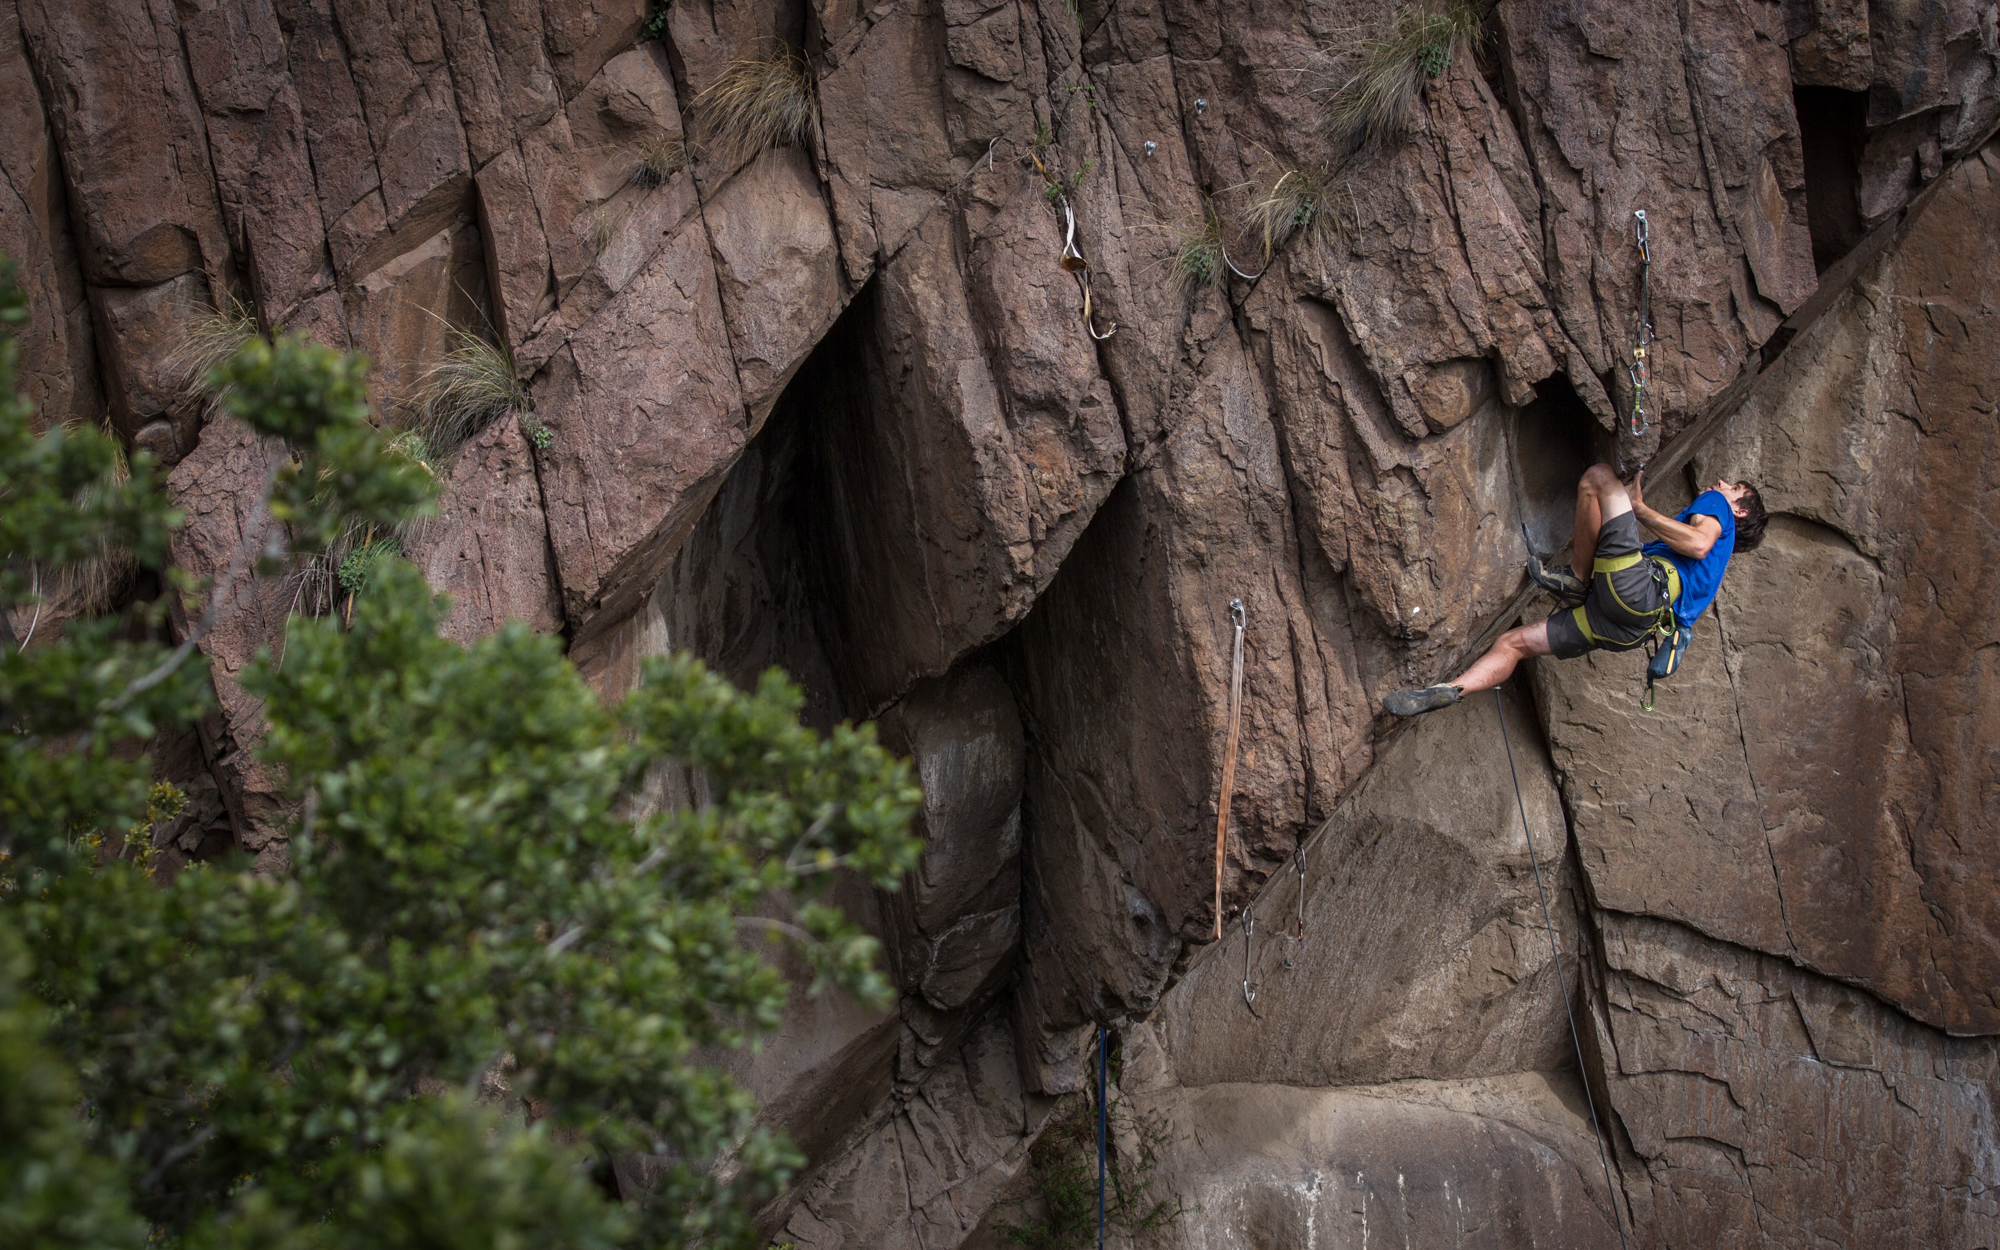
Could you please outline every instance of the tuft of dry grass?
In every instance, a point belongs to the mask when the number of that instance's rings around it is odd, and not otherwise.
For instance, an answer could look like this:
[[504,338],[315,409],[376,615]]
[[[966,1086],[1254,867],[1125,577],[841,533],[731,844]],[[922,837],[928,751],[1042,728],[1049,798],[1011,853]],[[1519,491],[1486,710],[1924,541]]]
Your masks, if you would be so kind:
[[1249,221],[1260,235],[1266,263],[1290,237],[1302,237],[1322,262],[1345,236],[1348,222],[1335,203],[1336,189],[1332,167],[1319,164],[1307,164],[1283,169],[1273,183],[1248,209]]
[[647,189],[653,189],[666,185],[674,176],[688,167],[691,159],[687,145],[682,137],[661,132],[649,137],[640,147],[641,162],[630,177],[633,183]]
[[421,442],[434,463],[445,461],[470,437],[508,411],[526,411],[528,399],[503,348],[467,331],[453,329],[454,348],[420,376],[415,393],[412,432]]
[[589,230],[593,255],[602,255],[615,239],[623,218],[623,213],[607,202],[593,209],[590,217]]
[[210,389],[209,376],[212,371],[235,355],[259,330],[254,313],[245,303],[232,295],[224,297],[219,307],[199,313],[183,326],[180,340],[165,358],[166,367],[179,377],[181,390],[189,396],[207,395],[207,410],[212,413],[222,401],[222,392]]
[[806,146],[819,120],[816,90],[807,61],[782,43],[770,55],[733,61],[719,80],[698,95],[693,103],[701,124],[704,139],[712,150],[732,165],[774,145]]
[[1225,261],[1220,225],[1211,205],[1204,199],[1199,212],[1187,214],[1168,223],[1166,227],[1174,241],[1176,250],[1169,271],[1176,286],[1185,293],[1221,286],[1225,273]]
[[1354,71],[1327,92],[1327,110],[1321,122],[1328,138],[1353,150],[1390,144],[1408,130],[1425,84],[1443,75],[1456,57],[1475,50],[1482,39],[1480,9],[1464,0],[1414,0],[1396,9],[1382,34],[1362,42],[1354,54]]

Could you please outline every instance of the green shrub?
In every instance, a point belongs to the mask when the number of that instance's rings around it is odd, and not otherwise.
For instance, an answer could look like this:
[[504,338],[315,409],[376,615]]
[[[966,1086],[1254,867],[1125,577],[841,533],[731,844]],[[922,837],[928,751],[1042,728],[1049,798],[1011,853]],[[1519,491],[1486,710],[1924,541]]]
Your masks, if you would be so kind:
[[779,44],[769,56],[733,60],[717,82],[699,94],[693,102],[707,147],[727,163],[738,163],[773,145],[807,146],[819,121],[816,91],[807,62],[790,48]]
[[[188,731],[214,704],[197,645],[215,616],[203,610],[181,647],[152,642],[161,620],[88,622],[31,651],[0,647],[0,1183],[0,1244],[59,1250],[489,1250],[498,1247],[748,1250],[760,1244],[749,1214],[777,1193],[799,1156],[756,1126],[753,1099],[706,1062],[778,1026],[791,986],[744,933],[788,934],[789,956],[880,1010],[893,998],[873,941],[825,900],[838,876],[891,889],[915,866],[920,845],[907,831],[921,792],[865,726],[817,733],[799,725],[803,694],[775,670],[746,693],[686,656],[649,660],[632,694],[610,706],[572,669],[559,641],[514,624],[465,648],[436,633],[445,605],[407,562],[381,556],[350,622],[292,620],[283,665],[262,658],[241,676],[267,720],[260,752],[289,805],[289,868],[261,874],[214,862],[157,881],[135,862],[103,856],[101,830],[133,830],[157,812],[152,763],[131,746]],[[285,534],[319,552],[358,524],[386,534],[428,505],[435,481],[369,422],[360,361],[290,336],[251,340],[218,369],[234,416],[291,448],[209,605],[233,601],[241,569],[282,562]],[[110,539],[160,569],[178,517],[143,459],[125,483],[80,503],[110,463],[110,441],[94,429],[36,434],[13,385],[17,345],[0,335],[0,549],[0,609],[21,603],[30,579],[17,562],[67,563]],[[613,1200],[590,1178],[619,1155],[644,1155],[660,1180],[645,1204]],[[665,767],[705,777],[709,801],[646,815],[645,787]],[[506,1081],[541,1121],[531,1129],[469,1101],[509,1056]],[[0,280],[0,325],[20,325],[24,302]],[[776,898],[792,903],[786,924],[759,918]]]
[[1329,91],[1322,125],[1330,139],[1347,148],[1372,148],[1393,142],[1408,129],[1425,84],[1443,75],[1457,56],[1475,50],[1481,41],[1481,13],[1472,3],[1452,2],[1440,7],[1428,0],[1417,0],[1399,7],[1388,21],[1385,33],[1362,42],[1355,54],[1356,68]]

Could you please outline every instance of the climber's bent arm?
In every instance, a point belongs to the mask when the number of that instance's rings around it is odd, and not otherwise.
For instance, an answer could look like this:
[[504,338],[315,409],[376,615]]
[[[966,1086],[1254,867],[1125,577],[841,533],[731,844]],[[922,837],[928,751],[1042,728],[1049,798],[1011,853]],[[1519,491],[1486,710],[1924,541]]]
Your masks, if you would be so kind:
[[1675,552],[1696,560],[1704,558],[1721,535],[1721,524],[1715,517],[1698,515],[1692,524],[1682,523],[1657,511],[1644,502],[1642,497],[1643,475],[1641,471],[1628,490],[1634,513],[1641,523],[1660,537]]
[[1713,545],[1720,538],[1721,524],[1716,518],[1709,516],[1697,516],[1692,524],[1679,522],[1635,500],[1634,511],[1640,522],[1655,533],[1679,554],[1698,560],[1706,556]]

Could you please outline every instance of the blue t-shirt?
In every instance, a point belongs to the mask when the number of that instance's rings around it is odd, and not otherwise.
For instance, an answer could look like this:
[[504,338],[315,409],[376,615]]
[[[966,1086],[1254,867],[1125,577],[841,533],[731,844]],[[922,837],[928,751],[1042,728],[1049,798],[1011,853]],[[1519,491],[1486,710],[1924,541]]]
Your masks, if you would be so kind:
[[1644,554],[1665,556],[1678,568],[1681,582],[1681,593],[1674,605],[1675,616],[1682,625],[1691,626],[1712,603],[1720,587],[1728,561],[1733,553],[1736,529],[1733,511],[1726,497],[1713,489],[1696,497],[1675,519],[1686,524],[1695,516],[1712,516],[1720,522],[1721,533],[1706,555],[1698,560],[1673,551],[1665,541],[1654,541],[1643,546]]

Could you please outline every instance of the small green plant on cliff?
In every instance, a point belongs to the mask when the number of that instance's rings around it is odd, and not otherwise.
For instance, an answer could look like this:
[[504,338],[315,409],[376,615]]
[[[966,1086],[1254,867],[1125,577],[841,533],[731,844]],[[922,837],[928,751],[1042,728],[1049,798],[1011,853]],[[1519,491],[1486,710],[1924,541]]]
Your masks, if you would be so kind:
[[[1065,1103],[1046,1125],[1029,1152],[1028,1170],[1042,1213],[1024,1223],[997,1222],[996,1229],[1006,1239],[1029,1250],[1083,1250],[1094,1243],[1097,1227],[1096,1116],[1093,1102],[1080,1095]],[[1153,1194],[1160,1151],[1166,1143],[1166,1129],[1156,1118],[1131,1116],[1120,1101],[1113,1101],[1107,1111],[1111,1140],[1124,1139],[1137,1153],[1110,1150],[1106,1172],[1105,1218],[1108,1230],[1135,1241],[1172,1223],[1190,1211],[1176,1198],[1159,1198]]]
[[667,4],[660,0],[651,0],[647,14],[641,23],[640,36],[642,41],[663,39],[667,33],[669,17]]
[[1462,2],[1438,4],[1433,0],[1415,0],[1400,7],[1390,16],[1382,33],[1362,41],[1348,59],[1354,68],[1325,92],[1326,108],[1321,124],[1329,139],[1344,147],[1365,149],[1392,143],[1409,128],[1425,84],[1442,76],[1456,58],[1476,50],[1481,41],[1481,13],[1474,4]]
[[786,45],[779,44],[767,55],[734,60],[716,82],[696,97],[694,104],[707,148],[728,164],[736,164],[771,146],[807,146],[819,120],[816,90],[807,61]]
[[[159,811],[151,761],[134,746],[185,733],[215,705],[199,645],[247,584],[358,524],[386,533],[428,505],[436,484],[369,422],[362,364],[299,337],[255,337],[221,367],[231,413],[273,446],[264,487],[215,585],[193,596],[183,644],[157,642],[165,605],[135,607],[133,620],[82,623],[32,651],[0,642],[0,1244],[54,1250],[490,1250],[494,1247],[750,1250],[760,1244],[750,1213],[775,1194],[799,1156],[756,1126],[754,1101],[704,1059],[776,1028],[792,987],[745,934],[772,936],[821,981],[856,992],[878,1011],[893,998],[870,939],[824,900],[838,869],[892,889],[918,860],[907,826],[921,794],[865,726],[816,733],[799,725],[802,694],[776,671],[745,693],[685,655],[649,661],[632,693],[610,705],[571,668],[559,641],[514,624],[463,648],[436,632],[445,606],[407,561],[381,555],[350,622],[293,620],[283,667],[262,659],[238,675],[263,706],[269,732],[255,749],[283,788],[290,866],[260,874],[223,862],[156,878],[90,834],[146,826]],[[151,460],[135,455],[129,480],[84,503],[78,492],[105,475],[112,444],[97,430],[35,432],[14,384],[16,344],[0,333],[0,550],[0,610],[33,595],[21,560],[59,566],[111,539],[159,570],[177,524]],[[662,767],[701,774],[704,804],[651,812],[641,796]],[[646,1201],[620,1201],[600,1182],[613,1158],[635,1156],[656,1179]],[[516,1113],[474,1103],[504,1068]],[[0,280],[0,329],[25,320],[23,300]],[[756,916],[780,897],[792,900],[784,925]]]
[[526,392],[517,379],[510,358],[500,346],[465,330],[453,329],[451,350],[421,374],[415,392],[412,430],[422,438],[424,446],[441,461],[447,461],[463,443],[493,421],[510,412],[526,411],[528,403]]

